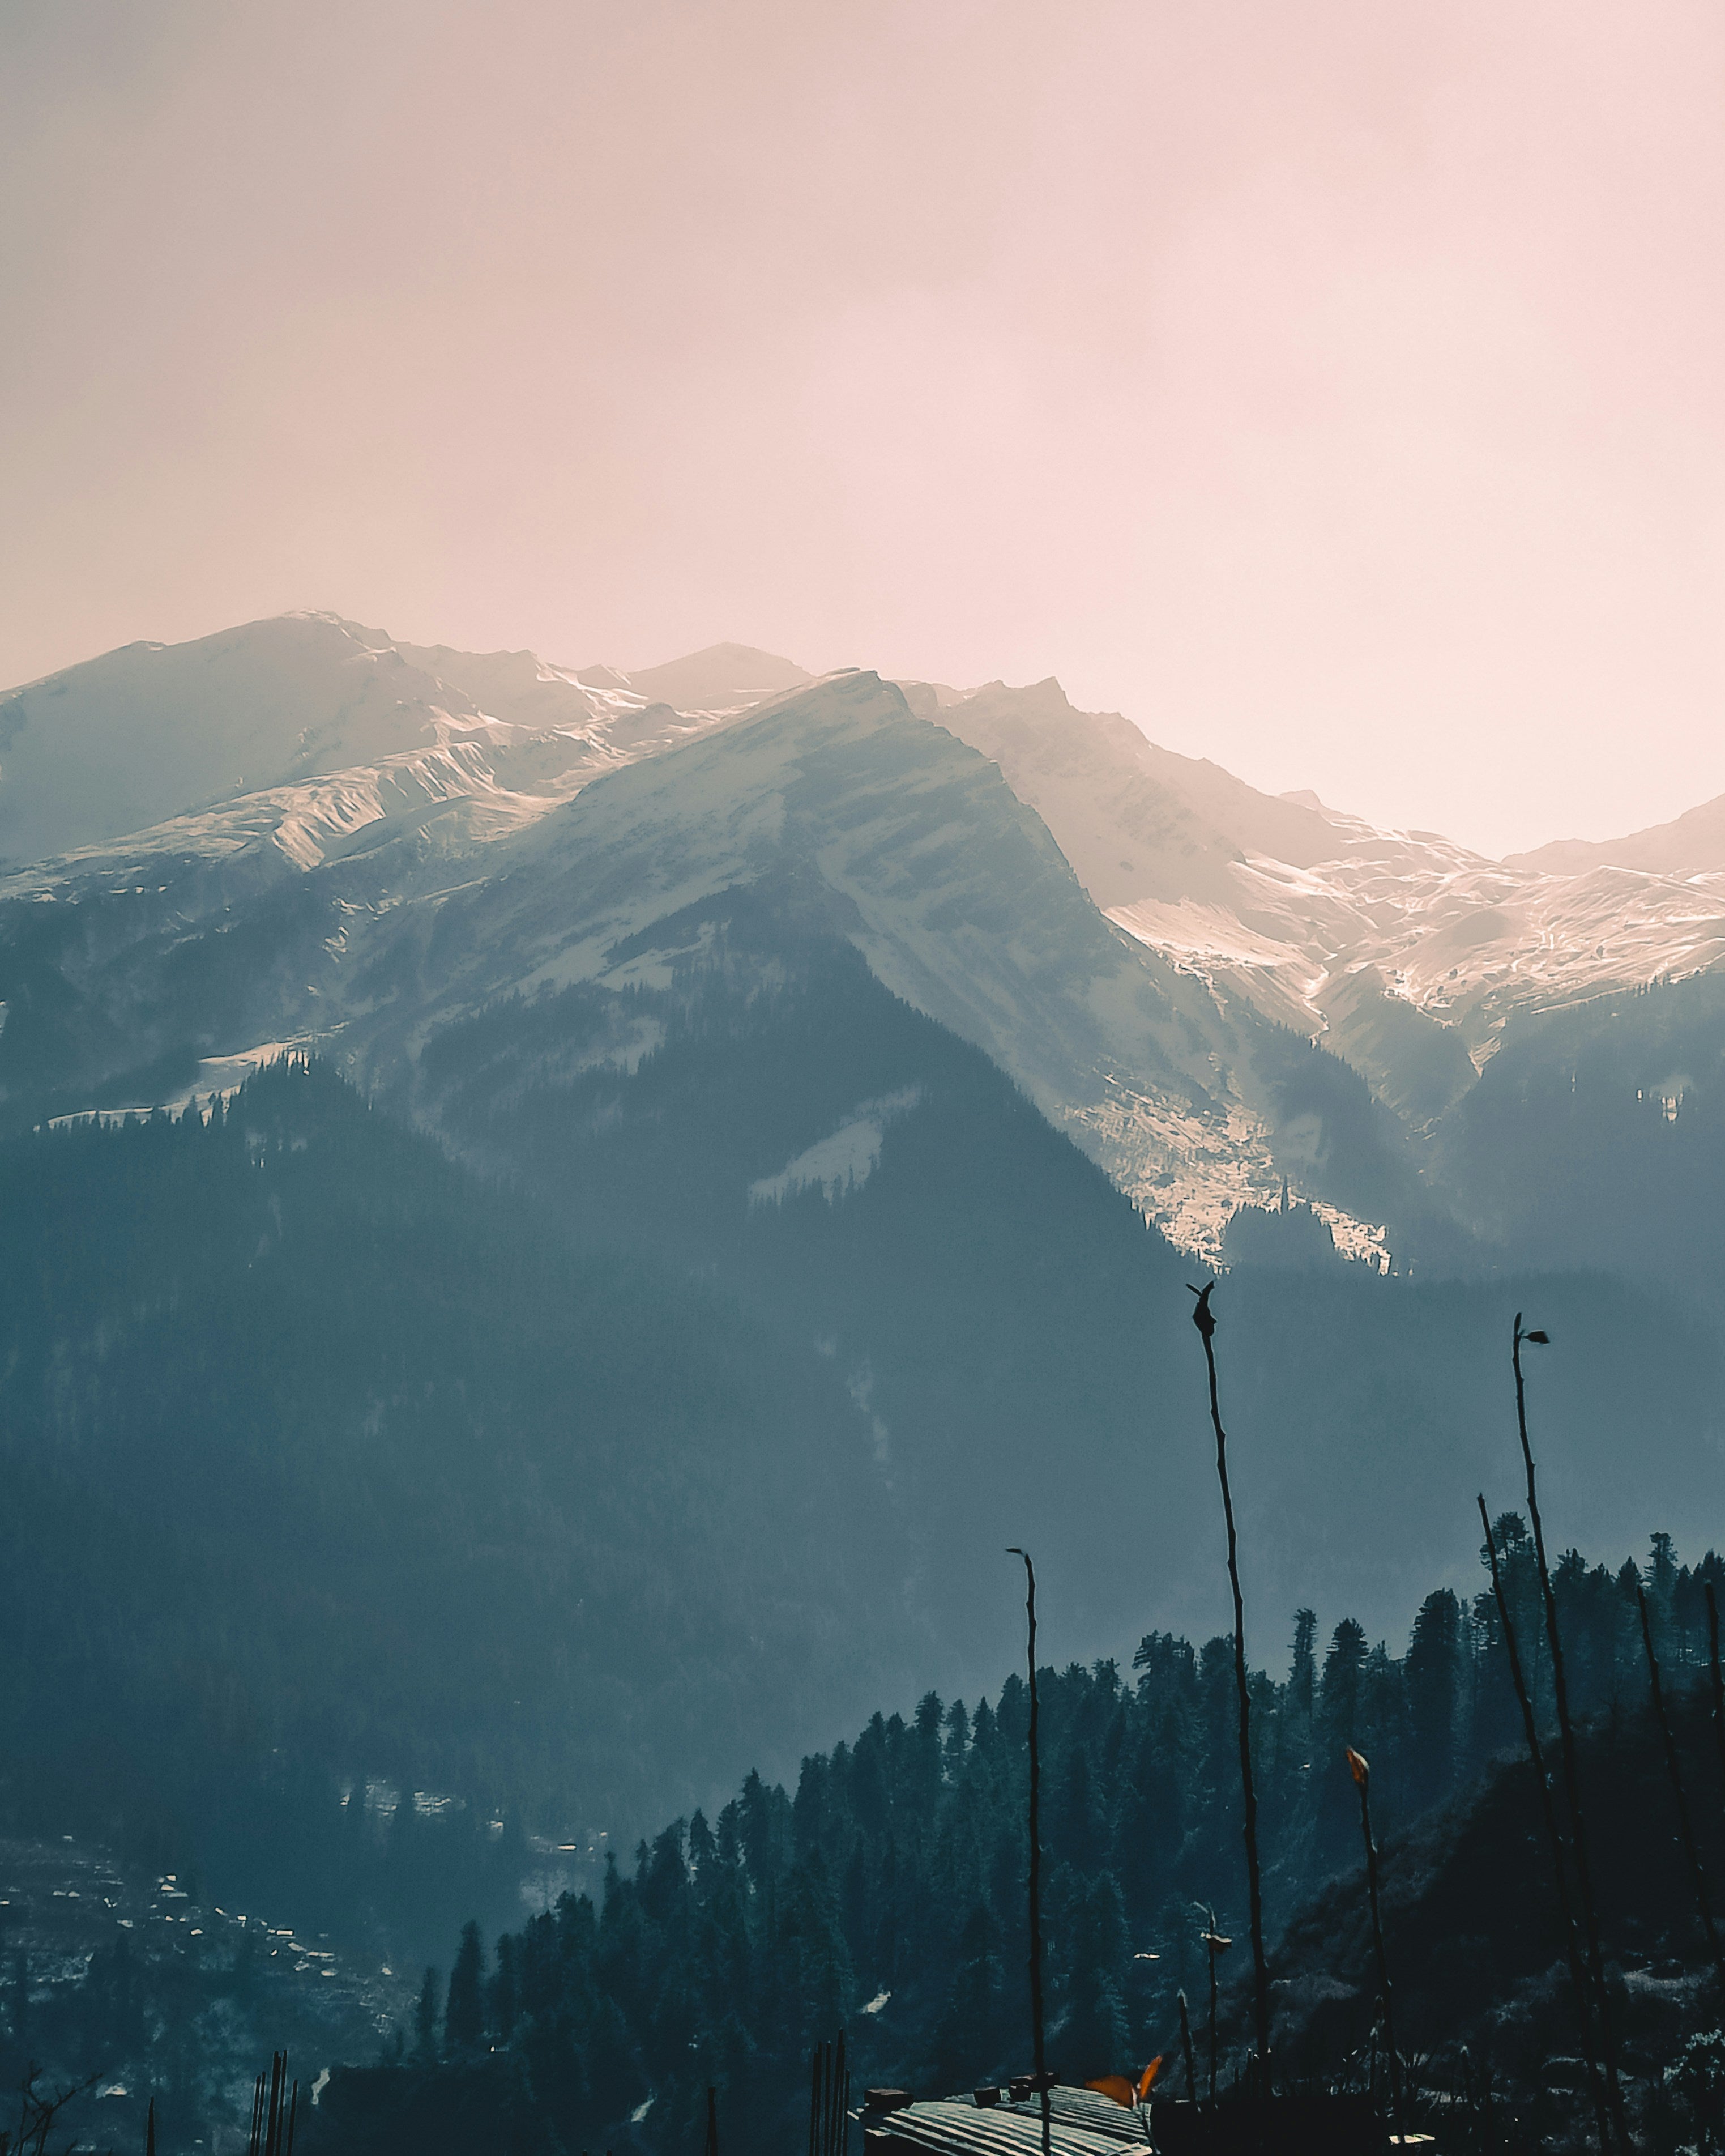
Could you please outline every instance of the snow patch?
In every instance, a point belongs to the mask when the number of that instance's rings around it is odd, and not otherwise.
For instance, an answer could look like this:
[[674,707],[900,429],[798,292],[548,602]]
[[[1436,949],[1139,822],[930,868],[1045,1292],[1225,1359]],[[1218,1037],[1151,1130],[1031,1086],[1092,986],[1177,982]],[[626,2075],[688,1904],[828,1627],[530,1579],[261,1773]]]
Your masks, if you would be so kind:
[[785,1199],[810,1187],[819,1187],[829,1204],[865,1183],[878,1164],[886,1127],[918,1105],[924,1089],[916,1084],[858,1106],[837,1131],[796,1157],[776,1175],[755,1181],[749,1188],[750,1206],[782,1203]]
[[[1234,1212],[1242,1205],[1272,1206],[1279,1196],[1282,1173],[1267,1124],[1246,1107],[1231,1104],[1225,1113],[1205,1115],[1118,1080],[1109,1080],[1103,1101],[1069,1108],[1055,1118],[1105,1167],[1113,1181],[1176,1246],[1214,1265],[1221,1262],[1224,1232]],[[1391,1263],[1386,1228],[1313,1199],[1313,1209],[1330,1229],[1339,1254],[1379,1271]]]
[[313,1046],[314,1036],[301,1036],[289,1040],[274,1041],[222,1056],[201,1060],[192,1084],[159,1100],[120,1106],[75,1111],[51,1118],[45,1127],[54,1129],[91,1122],[107,1127],[124,1124],[129,1118],[145,1117],[156,1112],[179,1113],[200,1101],[207,1105],[212,1097],[231,1098],[257,1071],[290,1054],[305,1055]]

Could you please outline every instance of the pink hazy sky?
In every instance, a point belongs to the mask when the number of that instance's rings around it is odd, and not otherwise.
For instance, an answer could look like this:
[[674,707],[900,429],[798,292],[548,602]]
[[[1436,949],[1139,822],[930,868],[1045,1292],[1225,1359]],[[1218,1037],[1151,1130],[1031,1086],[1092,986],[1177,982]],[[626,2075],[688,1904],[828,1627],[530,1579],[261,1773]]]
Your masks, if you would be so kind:
[[824,668],[852,663],[961,683],[1058,675],[1081,705],[1124,710],[1157,740],[1394,824],[1435,826],[1493,853],[1562,834],[1611,835],[1725,791],[1725,12],[1671,0],[7,0],[0,24],[0,681],[18,681],[137,637],[175,640],[284,608],[327,606],[406,638],[637,665],[730,637]]

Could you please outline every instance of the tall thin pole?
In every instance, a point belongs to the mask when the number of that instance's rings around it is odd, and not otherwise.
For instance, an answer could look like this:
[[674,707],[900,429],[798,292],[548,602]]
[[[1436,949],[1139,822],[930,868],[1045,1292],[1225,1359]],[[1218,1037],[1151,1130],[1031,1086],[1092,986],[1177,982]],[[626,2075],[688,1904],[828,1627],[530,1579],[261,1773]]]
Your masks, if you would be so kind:
[[1722,2003],[1725,2003],[1725,1952],[1713,1917],[1705,1872],[1696,1841],[1682,1780],[1676,1744],[1666,1707],[1645,1589],[1638,1578],[1636,1595],[1654,1709],[1661,1732],[1678,1821],[1680,1840],[1689,1866],[1697,1910],[1720,1986]]
[[718,2156],[718,2133],[716,2113],[716,2087],[709,2086],[707,2092],[707,2113],[704,2156]]
[[1722,1775],[1725,1775],[1725,1671],[1722,1671],[1718,1611],[1714,1584],[1710,1579],[1706,1584],[1705,1592],[1708,1618],[1710,1672],[1712,1692],[1712,1722],[1721,1763]]
[[281,2056],[279,2052],[273,2054],[264,2120],[264,2133],[261,2156],[277,2156],[276,2147],[277,2113],[279,2101]]
[[1248,1879],[1250,1933],[1254,1966],[1254,2015],[1259,2071],[1267,2094],[1269,2063],[1269,1981],[1264,1943],[1262,1889],[1257,1830],[1257,1801],[1251,1751],[1249,1684],[1244,1637],[1243,1600],[1239,1578],[1236,1532],[1226,1460],[1226,1437],[1220,1414],[1213,1337],[1216,1324],[1210,1299],[1216,1284],[1213,1280],[1201,1290],[1190,1290],[1197,1298],[1192,1317],[1203,1341],[1208,1377],[1210,1411],[1216,1440],[1217,1467],[1226,1521],[1228,1568],[1233,1601],[1235,1659],[1243,1808],[1243,1830]]
[[1039,1712],[1036,1656],[1037,1627],[1035,1573],[1029,1553],[1015,1547],[1007,1553],[1021,1556],[1026,1576],[1027,1650],[1029,1696],[1029,1972],[1033,2030],[1033,2060],[1041,2104],[1041,2142],[1042,2156],[1051,2156],[1051,2107],[1046,2061],[1040,1887],[1040,1791]]
[[1389,1969],[1380,1912],[1376,1848],[1373,1835],[1369,1808],[1370,1763],[1351,1748],[1344,1748],[1347,1763],[1359,1791],[1365,1852],[1369,1910],[1374,1939],[1385,2045],[1389,2054],[1393,2113],[1398,2144],[1405,2148],[1406,2129],[1400,2065],[1394,2030]]
[[1177,1994],[1180,2032],[1186,2076],[1188,2100],[1196,2103],[1197,2095],[1195,2060],[1187,1998],[1182,1988]]
[[1477,1496],[1494,1594],[1554,1865],[1559,1904],[1576,2004],[1584,2066],[1595,2114],[1602,2156],[1612,2156],[1611,2123],[1601,2079],[1594,2031],[1590,1994],[1564,1862],[1563,1840],[1538,1732],[1535,1715],[1523,1669],[1483,1493]]
[[1616,2047],[1592,1882],[1586,1828],[1580,1799],[1579,1779],[1557,1612],[1538,1502],[1535,1469],[1528,1434],[1521,1348],[1524,1338],[1541,1346],[1549,1342],[1543,1331],[1524,1333],[1519,1311],[1513,1320],[1513,1351],[1518,1431],[1549,1648],[1566,1797],[1590,1974],[1596,1996],[1607,2097],[1616,2135],[1626,2148],[1630,2139],[1618,2072]]

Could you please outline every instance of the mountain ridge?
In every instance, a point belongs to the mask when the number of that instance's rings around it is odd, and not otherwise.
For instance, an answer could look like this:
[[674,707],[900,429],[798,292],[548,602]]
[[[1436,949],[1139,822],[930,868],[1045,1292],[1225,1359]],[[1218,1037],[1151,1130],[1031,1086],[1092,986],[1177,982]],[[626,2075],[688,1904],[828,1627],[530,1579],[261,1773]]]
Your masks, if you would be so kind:
[[1577,873],[1595,865],[1645,870],[1661,875],[1682,876],[1725,871],[1725,794],[1702,803],[1668,821],[1619,838],[1600,841],[1561,840],[1504,858],[1506,865],[1554,873]]
[[[13,869],[0,891],[15,906],[64,908],[120,934],[128,893],[198,935],[227,907],[326,918],[322,942],[341,956],[402,940],[376,925],[399,906],[427,919],[450,890],[545,870],[533,834],[554,830],[580,846],[617,808],[564,814],[627,770],[675,769],[679,805],[660,816],[658,843],[668,862],[704,850],[745,877],[782,837],[786,794],[756,756],[755,838],[719,833],[680,757],[736,735],[741,747],[717,765],[743,786],[764,713],[812,696],[832,721],[824,844],[842,855],[841,714],[891,687],[894,722],[959,744],[999,773],[1007,792],[992,808],[980,778],[951,793],[946,834],[919,832],[914,752],[903,734],[898,808],[861,778],[856,814],[874,819],[873,896],[850,926],[891,985],[983,1045],[1181,1243],[1214,1259],[1233,1209],[1274,1204],[1284,1178],[1319,1207],[1343,1250],[1374,1261],[1487,1262],[1500,1209],[1478,1206],[1448,1179],[1462,1111],[1505,1040],[1545,1013],[1597,1008],[1600,1024],[1627,1024],[1625,991],[1725,968],[1725,871],[1675,875],[1590,860],[1570,872],[1487,860],[1429,832],[1383,832],[1307,794],[1266,795],[1213,763],[1160,748],[1119,714],[1078,712],[1056,680],[964,690],[847,671],[817,679],[775,655],[727,644],[635,673],[399,643],[329,614],[253,624],[191,646],[134,646],[0,698],[0,841],[41,805],[40,834],[69,829],[68,779],[104,741],[123,749],[85,815],[104,834]],[[300,981],[242,1025],[204,1014],[177,1067],[195,1072],[288,1039],[340,1036],[363,1068],[376,1024],[315,951],[279,949]],[[968,901],[883,929],[890,883],[912,892],[937,855],[962,884],[1018,827],[1021,808],[1057,853],[1016,889],[996,861],[991,924]],[[187,737],[141,791],[120,783],[173,726],[175,683],[194,685]],[[111,1101],[112,1059],[44,1101],[49,1114]],[[197,778],[197,800],[146,829],[112,829]],[[243,747],[254,769],[240,793],[207,783]],[[1642,838],[1708,829],[1715,803]],[[1318,1045],[1332,1065],[1295,1058],[1282,1038]],[[1652,1079],[1681,1098],[1679,1066]],[[659,875],[637,847],[628,873]]]
[[[456,741],[362,772],[276,792],[0,878],[16,963],[97,914],[136,954],[125,978],[79,974],[113,1039],[171,1038],[149,1014],[147,947],[169,953],[199,1063],[309,1035],[328,1039],[367,1083],[384,1082],[380,1056],[410,1055],[417,1028],[468,1000],[603,973],[608,944],[720,886],[798,862],[853,911],[847,929],[888,985],[988,1050],[1155,1216],[1179,1224],[1182,1240],[1216,1245],[1236,1205],[1278,1187],[1270,1130],[1280,1095],[1253,1060],[1270,1040],[1261,1019],[1121,932],[1093,907],[1037,812],[1014,795],[996,766],[944,727],[917,718],[896,686],[853,670],[679,732],[676,724],[640,755],[597,749],[566,788],[513,801],[496,782],[501,755]],[[274,946],[267,971],[282,992],[263,1001],[257,977],[228,983],[213,1004],[196,983],[216,978],[192,943],[214,958],[238,926],[238,907]],[[0,1086],[16,1094],[23,1081],[18,1060],[45,1006],[25,995],[0,1040]],[[1366,1202],[1324,1176],[1315,1157],[1306,1174],[1346,1238]],[[63,1025],[62,1081],[48,1112],[73,1111],[77,1055]],[[441,968],[433,979],[412,954],[418,937],[435,937]],[[530,961],[522,938],[547,945]]]

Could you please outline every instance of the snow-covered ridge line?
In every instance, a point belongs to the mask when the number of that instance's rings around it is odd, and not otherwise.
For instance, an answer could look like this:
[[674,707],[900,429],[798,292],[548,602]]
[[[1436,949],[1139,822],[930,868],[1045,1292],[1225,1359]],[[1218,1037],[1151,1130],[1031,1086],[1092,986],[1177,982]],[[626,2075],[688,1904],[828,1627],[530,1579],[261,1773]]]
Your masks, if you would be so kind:
[[1602,865],[1574,875],[1509,871],[1494,864],[1477,876],[1454,873],[1407,876],[1370,874],[1350,861],[1293,875],[1282,865],[1251,858],[1236,869],[1237,909],[1149,901],[1110,909],[1109,918],[1174,963],[1224,976],[1272,1014],[1323,1038],[1338,1022],[1337,991],[1370,970],[1375,988],[1456,1029],[1478,1069],[1491,1054],[1505,1019],[1516,1009],[1557,1008],[1622,988],[1711,971],[1725,963],[1725,872],[1676,877]]
[[1041,814],[1098,906],[1113,923],[1180,971],[1349,1060],[1414,1132],[1425,1129],[1473,1083],[1516,1013],[1550,1009],[1725,966],[1725,802],[1610,848],[1555,848],[1509,861],[1492,861],[1432,832],[1379,830],[1308,795],[1264,796],[1213,764],[1162,750],[1118,715],[1077,712],[1052,680],[1020,690],[998,685],[929,705],[926,714],[993,758],[1020,797]]
[[[1076,712],[1052,680],[1023,689],[892,683],[850,670],[817,683],[789,662],[729,645],[637,675],[397,642],[330,615],[258,624],[191,646],[136,646],[0,700],[0,847],[8,814],[80,819],[99,834],[0,878],[0,902],[136,900],[152,934],[190,939],[284,880],[329,870],[310,905],[327,916],[263,1006],[197,1037],[207,1050],[319,1028],[376,1070],[416,1057],[437,1024],[498,996],[593,982],[622,992],[702,963],[699,949],[649,947],[651,927],[729,889],[793,876],[893,991],[986,1050],[1177,1243],[1212,1258],[1236,1207],[1271,1204],[1290,1173],[1349,1255],[1383,1263],[1394,1173],[1348,1185],[1321,1111],[1282,1105],[1282,1027],[1344,1059],[1400,1126],[1382,1142],[1409,1178],[1418,1147],[1477,1081],[1512,1018],[1725,965],[1725,861],[1687,871],[1599,860],[1493,862],[1426,831],[1383,832],[1308,795],[1264,796],[1213,764],[1162,750],[1118,715]],[[879,1158],[878,1120],[862,1102],[843,1127],[757,1185],[754,1203],[868,1175]],[[463,923],[423,978],[417,960],[448,915]],[[384,1008],[406,982],[420,1006],[395,1025]],[[177,807],[137,830],[141,808],[166,799]],[[67,808],[69,771],[91,791]],[[115,758],[125,783],[98,798]]]

